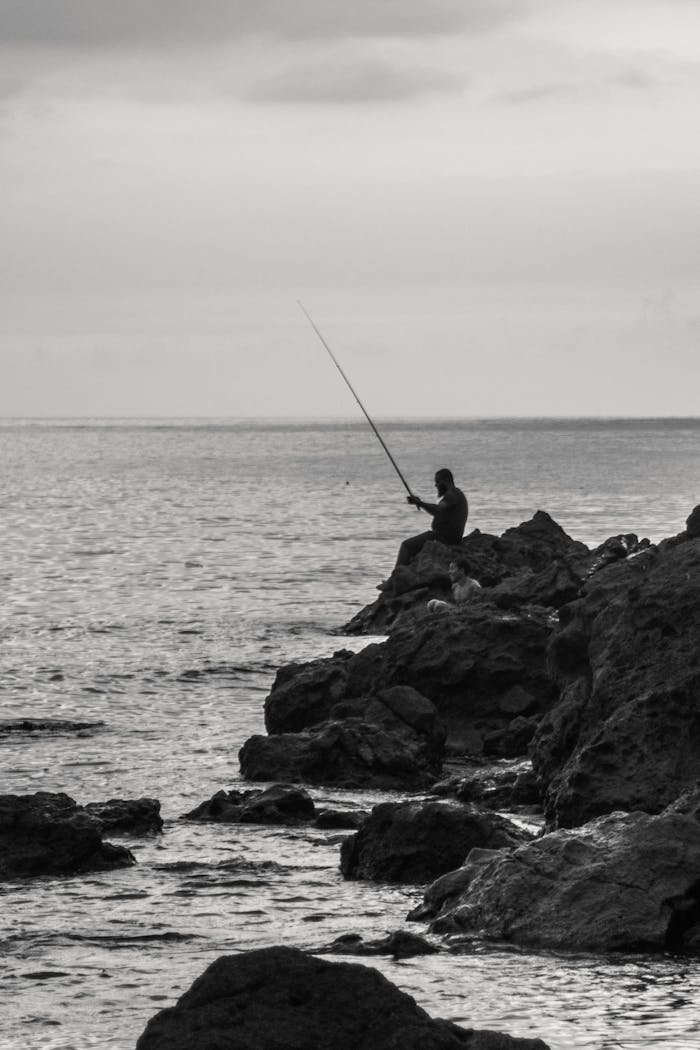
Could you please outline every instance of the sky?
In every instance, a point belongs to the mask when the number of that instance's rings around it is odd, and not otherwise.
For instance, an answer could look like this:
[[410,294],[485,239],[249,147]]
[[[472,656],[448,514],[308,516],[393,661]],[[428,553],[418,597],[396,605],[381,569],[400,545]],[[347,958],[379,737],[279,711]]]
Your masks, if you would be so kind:
[[0,0],[0,416],[354,417],[359,409],[299,306],[303,302],[373,417],[687,416],[700,414],[700,4],[696,0],[261,0]]

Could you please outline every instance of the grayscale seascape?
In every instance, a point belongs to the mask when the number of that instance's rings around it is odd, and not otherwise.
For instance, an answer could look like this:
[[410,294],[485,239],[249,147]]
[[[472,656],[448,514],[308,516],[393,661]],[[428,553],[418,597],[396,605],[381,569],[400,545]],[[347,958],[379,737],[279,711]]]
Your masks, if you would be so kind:
[[[177,818],[220,788],[241,787],[236,752],[251,734],[263,731],[263,702],[279,665],[369,643],[336,633],[373,595],[417,516],[365,422],[106,421],[6,421],[0,425],[4,486],[0,532],[2,590],[0,719],[65,719],[104,724],[77,734],[18,732],[2,736],[2,792],[64,791],[80,803],[151,795],[161,800],[164,835],[123,840],[137,857],[133,868],[95,875],[10,882],[0,885],[3,918],[0,1041],[1,1050],[130,1050],[152,1014],[175,1000],[216,956],[279,943],[313,949],[348,931],[376,937],[401,926],[421,889],[343,881],[338,869],[340,833],[331,830],[185,824]],[[499,420],[482,421],[384,422],[381,429],[416,492],[429,496],[435,467],[449,465],[471,501],[469,527],[498,534],[543,508],[574,538],[593,546],[615,533],[636,532],[654,542],[679,532],[697,500],[699,420]],[[453,954],[371,962],[433,1015],[547,1041],[553,1050],[696,1050],[700,1043],[700,960],[671,955],[573,956],[482,945]],[[364,809],[389,795],[318,789],[313,798]]]

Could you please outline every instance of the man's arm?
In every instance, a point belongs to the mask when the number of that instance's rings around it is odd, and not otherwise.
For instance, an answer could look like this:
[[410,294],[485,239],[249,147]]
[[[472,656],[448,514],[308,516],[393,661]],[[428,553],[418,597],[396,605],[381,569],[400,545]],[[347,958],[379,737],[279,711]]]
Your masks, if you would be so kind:
[[428,503],[416,496],[412,495],[412,496],[407,497],[407,501],[430,514],[430,515],[434,516],[442,511],[443,507],[441,504],[434,504]]

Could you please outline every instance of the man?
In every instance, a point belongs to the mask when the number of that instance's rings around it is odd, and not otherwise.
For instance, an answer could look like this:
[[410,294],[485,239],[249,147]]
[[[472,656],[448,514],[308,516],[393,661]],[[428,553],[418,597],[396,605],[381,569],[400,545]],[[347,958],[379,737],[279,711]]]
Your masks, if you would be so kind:
[[[428,541],[438,541],[448,545],[455,545],[461,541],[468,516],[468,504],[464,493],[455,486],[452,472],[444,467],[436,472],[434,482],[440,500],[435,504],[426,502],[416,496],[407,496],[407,501],[430,514],[433,518],[430,530],[404,540],[400,547],[394,571],[401,566],[407,565],[419,552]],[[391,578],[378,586],[380,590],[391,590],[393,587]]]

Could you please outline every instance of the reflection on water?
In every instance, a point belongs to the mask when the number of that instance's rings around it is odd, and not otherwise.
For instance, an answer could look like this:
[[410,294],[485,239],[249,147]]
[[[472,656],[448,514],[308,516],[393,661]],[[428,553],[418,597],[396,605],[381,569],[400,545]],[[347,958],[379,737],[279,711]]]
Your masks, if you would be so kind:
[[[366,643],[328,634],[375,596],[374,585],[392,561],[402,532],[416,525],[362,428],[119,428],[1,428],[6,480],[0,524],[3,588],[0,718],[57,718],[104,724],[79,733],[27,732],[2,736],[2,792],[65,791],[80,802],[151,795],[161,802],[166,832],[158,838],[124,840],[138,858],[136,867],[87,877],[16,882],[2,886],[0,1050],[131,1048],[150,1015],[179,996],[206,965],[220,954],[282,942],[314,949],[351,930],[376,938],[401,925],[421,894],[414,888],[347,883],[338,874],[338,832],[186,824],[177,818],[220,788],[239,788],[237,751],[248,736],[263,731],[263,701],[279,664]],[[697,429],[536,427],[504,425],[482,428],[394,426],[389,432],[401,463],[429,485],[436,463],[448,462],[468,483],[474,526],[499,532],[545,507],[575,536],[594,544],[614,532],[633,530],[658,539],[679,530],[691,507]],[[466,1024],[543,1037],[554,1050],[620,1048],[698,1050],[699,964],[671,957],[573,957],[455,944],[443,954],[403,961],[371,960],[430,1012]],[[367,808],[387,795],[314,790],[317,803]]]

